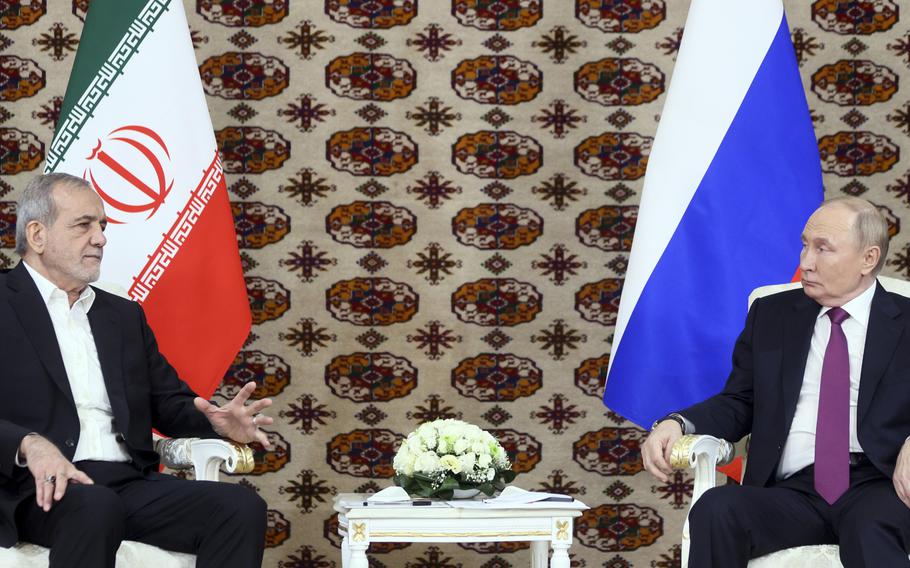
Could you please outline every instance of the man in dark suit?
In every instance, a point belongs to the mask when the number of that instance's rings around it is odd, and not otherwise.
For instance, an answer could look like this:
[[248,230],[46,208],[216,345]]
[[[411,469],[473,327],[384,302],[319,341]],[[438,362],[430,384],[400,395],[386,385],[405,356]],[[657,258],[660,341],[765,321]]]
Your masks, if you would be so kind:
[[23,262],[0,278],[0,433],[0,545],[10,546],[20,539],[50,547],[51,567],[113,567],[120,540],[136,540],[171,550],[197,554],[197,567],[248,567],[261,565],[266,521],[265,502],[253,492],[236,484],[189,481],[158,473],[158,456],[152,449],[151,428],[169,436],[228,437],[240,442],[269,442],[259,427],[273,420],[257,414],[272,402],[266,399],[245,405],[255,385],[250,382],[231,402],[219,408],[194,395],[160,353],[140,305],[89,286],[99,275],[107,223],[101,199],[82,179],[64,174],[52,174],[35,178],[25,190],[18,207],[17,250]]
[[744,329],[734,346],[732,371],[721,393],[656,422],[641,451],[646,469],[665,482],[671,470],[667,459],[673,444],[685,431],[736,440],[751,432],[747,467],[742,486],[725,485],[706,492],[690,510],[690,567],[745,567],[749,559],[790,547],[827,543],[839,543],[841,560],[846,568],[910,566],[910,314],[910,298],[887,292],[875,281],[888,249],[888,224],[873,205],[859,198],[839,198],[825,202],[809,219],[804,230],[800,265],[803,288],[758,299],[751,306]]

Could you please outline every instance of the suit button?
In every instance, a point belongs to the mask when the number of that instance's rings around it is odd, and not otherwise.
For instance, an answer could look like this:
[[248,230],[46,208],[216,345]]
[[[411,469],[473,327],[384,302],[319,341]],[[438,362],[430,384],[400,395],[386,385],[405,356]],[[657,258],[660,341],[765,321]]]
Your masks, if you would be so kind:
[[115,440],[119,443],[124,443],[125,441],[125,437],[122,433],[118,432],[115,437]]
[[64,442],[66,446],[71,448],[75,446],[75,443],[73,439],[68,439]]

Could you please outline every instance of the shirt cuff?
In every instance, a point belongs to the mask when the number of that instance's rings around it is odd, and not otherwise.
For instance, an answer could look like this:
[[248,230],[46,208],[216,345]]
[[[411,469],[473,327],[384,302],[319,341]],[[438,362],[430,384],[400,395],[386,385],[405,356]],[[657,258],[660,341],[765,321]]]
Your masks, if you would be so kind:
[[678,413],[671,414],[680,418],[684,422],[685,426],[683,434],[686,435],[691,435],[696,433],[695,429],[695,425],[690,420]]

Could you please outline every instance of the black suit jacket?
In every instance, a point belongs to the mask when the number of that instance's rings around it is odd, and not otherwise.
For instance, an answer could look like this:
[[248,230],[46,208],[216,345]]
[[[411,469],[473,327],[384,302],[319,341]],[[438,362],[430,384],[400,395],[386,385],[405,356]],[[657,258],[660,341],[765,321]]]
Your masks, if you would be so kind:
[[[815,323],[821,306],[797,289],[757,299],[750,308],[745,327],[734,346],[732,371],[722,392],[679,412],[694,423],[697,432],[735,441],[751,433],[746,472],[743,481],[745,485],[764,486],[771,484],[794,416]],[[910,430],[910,299],[886,291],[876,282],[869,320],[859,386],[857,413],[857,433],[860,444],[872,463],[887,477],[892,477],[897,456]]]
[[[55,443],[67,458],[72,460],[80,434],[79,419],[50,315],[31,276],[21,263],[14,270],[0,276],[0,403],[0,545],[11,546],[17,539],[14,517],[16,505],[35,492],[34,481],[28,469],[15,466],[14,460],[22,438],[29,432],[37,432]],[[119,433],[135,465],[145,472],[156,470],[159,462],[152,446],[151,431],[153,427],[164,435],[216,437],[207,419],[193,405],[194,394],[160,353],[140,305],[95,288],[96,297],[88,316],[113,413],[114,431]]]

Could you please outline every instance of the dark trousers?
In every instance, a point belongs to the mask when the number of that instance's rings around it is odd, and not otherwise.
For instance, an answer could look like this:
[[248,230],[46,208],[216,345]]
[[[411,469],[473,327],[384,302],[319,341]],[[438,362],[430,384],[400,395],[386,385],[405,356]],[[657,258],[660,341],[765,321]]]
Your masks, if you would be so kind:
[[116,552],[122,540],[134,540],[172,551],[197,554],[197,568],[248,568],[261,566],[266,526],[266,504],[255,492],[236,484],[185,480],[155,472],[143,475],[131,464],[100,462],[79,462],[75,465],[92,478],[95,485],[70,484],[63,498],[46,513],[37,506],[33,495],[19,506],[16,517],[20,539],[50,548],[50,568],[77,567],[114,568]]
[[690,568],[746,568],[748,560],[787,548],[817,544],[839,544],[840,558],[846,568],[910,567],[910,509],[897,497],[892,482],[866,460],[851,467],[849,490],[832,505],[828,505],[815,491],[811,466],[772,486],[763,488],[731,485],[717,487],[706,492],[694,505],[689,516],[691,542],[689,564]]

